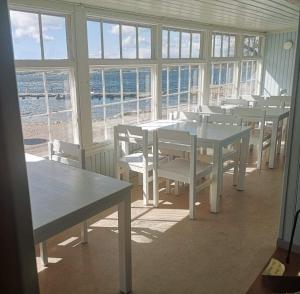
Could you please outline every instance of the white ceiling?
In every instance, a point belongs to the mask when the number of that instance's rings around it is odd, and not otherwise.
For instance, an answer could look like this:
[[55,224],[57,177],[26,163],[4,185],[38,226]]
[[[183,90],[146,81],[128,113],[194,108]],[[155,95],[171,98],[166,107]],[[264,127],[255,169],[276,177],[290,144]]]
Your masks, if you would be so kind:
[[102,7],[155,16],[168,17],[185,20],[195,21],[206,24],[230,27],[255,31],[288,30],[297,28],[299,16],[299,7],[289,2],[289,0],[68,0],[72,2]]

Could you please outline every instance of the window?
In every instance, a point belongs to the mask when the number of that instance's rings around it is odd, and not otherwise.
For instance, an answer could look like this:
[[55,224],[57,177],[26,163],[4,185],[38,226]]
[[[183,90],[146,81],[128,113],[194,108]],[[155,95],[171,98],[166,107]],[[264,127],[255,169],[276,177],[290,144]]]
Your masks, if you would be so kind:
[[167,58],[179,59],[180,58],[184,59],[193,58],[201,58],[201,33],[197,32],[182,31],[178,31],[169,29],[163,29],[162,32],[162,58],[166,59]]
[[215,58],[218,58],[235,57],[235,35],[227,34],[213,33],[212,36],[212,45],[211,56]]
[[147,121],[152,119],[152,102],[151,79],[151,67],[138,67],[136,68],[118,68],[104,69],[98,68],[90,70],[90,92],[92,112],[93,138],[94,142],[99,142],[113,139],[113,127],[119,123],[134,124],[138,122]]
[[257,61],[255,60],[249,61],[242,61],[241,65],[240,86],[240,95],[256,95],[258,91],[258,70]]
[[65,70],[61,71],[35,71],[17,72],[17,83],[24,141],[25,151],[34,154],[44,156],[48,154],[48,141],[56,139],[73,142],[73,133],[72,102],[70,90],[70,76],[69,71]]
[[210,105],[219,105],[227,98],[232,98],[234,95],[234,90],[235,80],[234,76],[235,64],[234,62],[224,62],[220,63],[212,63],[211,70],[210,96]]
[[13,40],[14,54],[16,60],[39,60],[64,59],[68,59],[67,41],[66,34],[66,20],[64,16],[58,16],[11,10],[10,12],[12,36]]
[[244,36],[243,49],[243,56],[247,57],[248,56],[252,56],[250,57],[257,56],[260,54],[260,40],[259,36],[246,36],[245,38]]
[[152,35],[151,28],[139,26],[107,22],[88,20],[87,22],[88,42],[89,58],[94,59],[151,59],[152,57],[152,41],[151,43]]
[[163,117],[167,117],[169,112],[174,110],[181,111],[185,111],[192,110],[192,107],[198,104],[201,95],[202,85],[202,69],[201,65],[176,65],[172,66],[168,66],[163,68],[162,77],[162,99]]

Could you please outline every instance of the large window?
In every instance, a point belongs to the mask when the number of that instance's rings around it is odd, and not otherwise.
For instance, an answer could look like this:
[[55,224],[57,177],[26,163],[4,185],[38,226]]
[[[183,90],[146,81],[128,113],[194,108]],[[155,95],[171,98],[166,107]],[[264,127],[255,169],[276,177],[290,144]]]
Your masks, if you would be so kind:
[[47,155],[48,151],[47,143],[54,139],[58,139],[70,142],[73,142],[73,133],[72,102],[70,90],[70,75],[68,70],[60,70],[58,71],[35,71],[17,72],[17,83],[22,123],[25,151],[42,156]]
[[243,56],[247,57],[247,56],[251,57],[260,55],[260,37],[258,36],[245,36],[243,39]]
[[163,117],[166,118],[169,112],[176,110],[179,111],[185,111],[192,110],[192,108],[200,103],[201,94],[202,88],[202,69],[201,65],[174,65],[170,66],[163,67],[162,78],[162,101]]
[[118,23],[89,20],[87,21],[88,41],[89,58],[94,59],[151,59],[152,55],[151,49],[152,47],[152,37],[151,28],[142,26],[123,24]]
[[182,58],[180,59],[198,58],[198,59],[202,57],[201,50],[201,32],[181,31],[170,29],[162,29],[162,58],[167,59],[165,58],[175,59]]
[[35,60],[68,59],[67,41],[66,34],[66,18],[63,16],[58,16],[11,10],[10,13],[12,34],[15,60]]
[[236,47],[235,41],[236,36],[231,34],[212,33],[212,39],[211,56],[214,58],[218,58],[235,57],[236,53],[235,52],[235,45]]
[[235,91],[235,78],[234,74],[235,70],[235,62],[223,62],[221,63],[212,63],[211,68],[211,72],[210,95],[210,104],[215,105],[219,105],[227,98],[233,98]]
[[240,84],[240,95],[253,95],[258,94],[258,65],[256,60],[251,60],[249,61],[242,61],[241,65]]
[[108,69],[94,68],[90,70],[90,84],[92,111],[93,135],[94,142],[99,142],[113,139],[113,127],[119,123],[134,124],[152,119],[152,101],[151,78],[151,67],[137,67],[135,68],[110,68]]

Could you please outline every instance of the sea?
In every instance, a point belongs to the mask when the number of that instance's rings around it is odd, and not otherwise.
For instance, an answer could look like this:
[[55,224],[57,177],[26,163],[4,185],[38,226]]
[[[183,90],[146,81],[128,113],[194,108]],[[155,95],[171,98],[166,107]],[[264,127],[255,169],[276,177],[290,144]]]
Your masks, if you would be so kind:
[[[137,69],[122,69],[121,75],[119,69],[108,70],[104,72],[103,70],[94,70],[90,72],[90,98],[92,109],[92,118],[96,120],[103,119],[105,110],[106,117],[116,117],[120,115],[121,109],[121,85],[123,88],[123,107],[124,115],[133,113],[137,111],[137,102],[140,112],[147,112],[151,111],[151,68],[140,68],[137,75]],[[23,119],[31,119],[39,120],[49,112],[59,120],[69,119],[72,106],[70,88],[70,74],[66,71],[53,71],[49,72],[17,72],[17,85],[19,96],[19,102],[21,115]],[[191,68],[191,76],[189,80],[189,67],[170,67],[168,77],[167,70],[162,71],[162,87],[163,107],[172,107],[178,105],[178,92],[182,93],[179,98],[179,103],[188,101],[187,100],[190,82],[190,89],[198,87],[198,68]],[[105,106],[104,108],[103,86],[105,86]],[[168,99],[166,99],[167,90],[169,93]],[[47,91],[48,101],[45,99]]]

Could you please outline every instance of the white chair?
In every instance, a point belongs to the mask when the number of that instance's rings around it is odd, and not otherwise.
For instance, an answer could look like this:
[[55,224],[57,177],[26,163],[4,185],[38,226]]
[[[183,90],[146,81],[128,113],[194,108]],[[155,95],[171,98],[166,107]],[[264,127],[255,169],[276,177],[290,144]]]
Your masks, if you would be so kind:
[[291,96],[270,96],[268,100],[271,101],[279,101],[281,102],[283,107],[281,108],[290,108],[291,104]]
[[249,101],[242,99],[227,99],[223,101],[223,105],[234,105],[244,107],[248,107],[249,105]]
[[[240,141],[238,141],[233,144],[223,148],[222,157],[222,174],[229,170],[233,168],[233,185],[235,186],[237,185],[238,177],[239,155],[240,157]],[[238,116],[226,114],[213,114],[207,117],[207,123],[215,124],[217,125],[240,126],[242,125],[242,119]],[[207,155],[202,158],[207,158],[211,163],[212,159],[212,155],[213,149],[209,148],[207,151]],[[219,184],[221,188],[220,189],[221,195],[222,193],[223,180]]]
[[271,137],[271,133],[266,131],[265,124],[265,120],[266,112],[264,109],[252,108],[238,108],[234,110],[234,114],[239,116],[242,120],[243,125],[251,126],[252,128],[250,138],[250,146],[251,150],[255,145],[257,148],[258,155],[257,164],[257,169],[261,170],[262,157],[263,151],[270,146]]
[[[149,184],[152,180],[152,176],[149,176],[149,172],[151,172],[153,168],[153,157],[152,150],[149,150],[150,145],[148,139],[148,131],[144,130],[140,127],[129,125],[118,125],[114,127],[114,150],[115,166],[116,178],[120,179],[122,172],[124,180],[129,181],[129,172],[132,171],[139,173],[143,175],[143,201],[144,205],[149,205]],[[136,150],[131,153],[129,151],[129,144],[133,144],[136,145]],[[160,160],[164,158],[163,156],[160,156]]]
[[202,122],[202,115],[197,112],[192,112],[174,111],[169,114],[169,119],[172,120],[179,120],[195,122],[200,123]]
[[201,104],[198,108],[198,112],[200,112],[202,114],[208,114],[221,113],[225,113],[225,110],[223,109],[219,106],[202,105]]
[[[54,140],[48,143],[48,152],[49,160],[52,160],[78,168],[85,169],[85,150],[81,148],[79,144],[75,144],[66,142],[59,140]],[[40,254],[44,265],[47,265],[48,261],[47,246],[46,241],[39,244],[40,246]],[[86,221],[82,223],[81,232],[81,237],[82,243],[88,243],[88,227]]]
[[[211,175],[212,168],[211,164],[201,162],[197,160],[197,135],[191,135],[187,132],[172,130],[158,129],[154,134],[153,151],[154,157],[153,180],[153,194],[154,204],[157,208],[159,202],[158,177],[160,177],[190,184],[189,185],[189,204],[190,218],[194,220],[195,193],[210,185],[211,181],[210,176],[208,179],[204,179],[204,177]],[[176,158],[167,162],[159,161],[159,150],[162,148],[173,149],[183,151],[189,154],[189,158]]]

